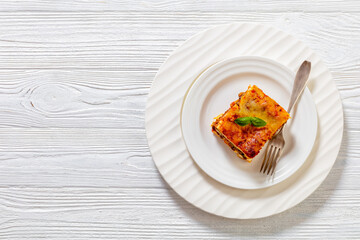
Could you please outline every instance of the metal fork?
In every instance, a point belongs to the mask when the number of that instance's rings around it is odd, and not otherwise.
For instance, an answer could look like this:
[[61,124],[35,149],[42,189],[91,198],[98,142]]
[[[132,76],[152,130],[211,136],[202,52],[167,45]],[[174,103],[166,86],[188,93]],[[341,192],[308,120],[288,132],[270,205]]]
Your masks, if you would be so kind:
[[[268,144],[265,155],[260,170],[263,173],[271,176],[274,174],[276,166],[278,162],[283,151],[285,145],[285,141],[283,136],[283,132],[284,124],[275,134]],[[298,70],[295,79],[290,99],[289,106],[287,112],[289,113],[298,100],[304,89],[306,85],[309,75],[311,68],[311,63],[307,61],[304,61]]]

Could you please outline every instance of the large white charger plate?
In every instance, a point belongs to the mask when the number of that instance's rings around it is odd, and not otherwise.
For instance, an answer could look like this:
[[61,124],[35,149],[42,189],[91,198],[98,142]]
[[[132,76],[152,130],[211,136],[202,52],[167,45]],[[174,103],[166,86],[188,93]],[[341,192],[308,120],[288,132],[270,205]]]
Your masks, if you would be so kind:
[[295,76],[291,70],[272,60],[260,57],[238,57],[225,60],[215,64],[199,76],[191,87],[184,101],[181,117],[181,125],[185,143],[194,161],[210,176],[222,183],[233,187],[245,189],[257,189],[271,186],[285,180],[301,167],[307,158],[313,146],[317,131],[317,112],[310,91],[306,88],[295,109],[291,114],[293,118],[288,121],[284,130],[284,135],[286,143],[281,159],[278,164],[274,176],[270,177],[259,172],[260,166],[264,157],[265,146],[252,163],[239,159],[235,153],[219,138],[212,133],[210,126],[215,117],[229,108],[229,104],[238,98],[238,92],[246,90],[249,85],[255,84],[282,106],[286,107],[289,101]]
[[[330,171],[336,159],[341,143],[343,128],[343,113],[340,97],[330,73],[317,54],[306,46],[302,42],[283,32],[274,28],[264,25],[252,23],[233,23],[208,29],[190,38],[172,53],[159,70],[153,82],[149,95],[146,109],[145,124],[149,147],[154,161],[159,171],[165,180],[176,192],[190,203],[203,210],[213,214],[230,218],[245,219],[266,217],[286,210],[301,202],[313,192],[323,181]],[[180,122],[181,109],[187,91],[194,80],[208,67],[222,60],[234,57],[250,55],[269,58],[289,68],[294,72],[305,59],[311,61],[312,67],[308,85],[316,105],[318,116],[318,125],[317,138],[310,154],[305,162],[298,171],[282,182],[267,188],[251,190],[233,188],[214,180],[201,170],[192,159],[183,140]]]

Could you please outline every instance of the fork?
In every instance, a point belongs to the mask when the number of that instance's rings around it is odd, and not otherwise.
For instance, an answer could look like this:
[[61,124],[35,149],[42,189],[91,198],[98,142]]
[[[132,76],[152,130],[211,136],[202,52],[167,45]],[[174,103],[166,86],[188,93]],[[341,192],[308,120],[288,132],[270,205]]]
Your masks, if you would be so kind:
[[[283,151],[285,145],[285,141],[283,136],[283,132],[284,124],[275,134],[268,144],[262,164],[260,170],[263,173],[271,176],[274,174],[276,166],[278,162]],[[311,63],[307,61],[304,61],[298,70],[295,79],[292,91],[288,108],[287,112],[289,113],[298,100],[304,89],[306,85],[309,75],[311,68]]]

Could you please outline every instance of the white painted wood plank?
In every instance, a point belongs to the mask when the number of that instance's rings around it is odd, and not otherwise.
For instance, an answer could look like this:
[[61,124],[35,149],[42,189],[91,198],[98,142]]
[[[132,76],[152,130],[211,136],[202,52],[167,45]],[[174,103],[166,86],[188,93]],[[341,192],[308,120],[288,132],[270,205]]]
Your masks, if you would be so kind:
[[91,186],[104,187],[108,186],[125,187],[148,187],[159,188],[164,186],[149,153],[144,130],[90,129],[58,129],[14,128],[8,129],[0,128],[0,160],[1,164],[0,173],[0,187],[15,186],[51,186],[55,187],[72,186]]
[[240,237],[247,239],[259,238],[268,239],[297,239],[313,238],[328,239],[338,239],[341,231],[341,238],[357,238],[360,233],[359,224],[360,224],[358,207],[360,207],[359,192],[344,190],[324,189],[320,187],[318,191],[300,204],[288,211],[275,216],[256,220],[230,220],[208,214],[190,205],[171,190],[161,189],[95,188],[14,188],[0,189],[0,239],[38,239],[42,237],[54,239],[142,239],[146,238],[163,239],[236,239]]
[[360,47],[357,41],[360,36],[360,14],[316,13],[245,13],[241,14],[233,13],[183,13],[169,14],[144,12],[140,13],[121,13],[116,12],[106,13],[59,13],[27,12],[13,13],[1,12],[0,17],[0,69],[65,69],[69,70],[84,69],[105,69],[124,72],[134,71],[147,72],[156,72],[160,65],[177,46],[196,33],[209,27],[234,21],[259,22],[270,24],[296,36],[318,52],[332,71],[359,71]]
[[63,70],[0,70],[0,128],[13,127],[65,127],[69,128],[84,127],[134,129],[144,129],[144,116],[147,96],[154,74],[150,73],[130,72],[82,70],[73,71]]
[[260,1],[244,0],[239,1],[233,0],[223,0],[219,1],[213,0],[199,0],[195,1],[189,0],[180,0],[176,1],[166,0],[144,0],[136,2],[129,0],[115,1],[117,0],[105,0],[101,1],[97,0],[77,1],[65,0],[61,1],[41,0],[25,0],[17,1],[5,0],[0,6],[0,11],[86,11],[159,11],[170,12],[179,11],[183,12],[187,11],[202,12],[237,12],[239,13],[251,11],[260,12],[283,12],[290,11],[313,12],[345,11],[350,12],[360,12],[360,3],[356,0],[348,0],[344,1],[330,0],[319,0],[315,1],[299,0],[295,1],[277,0],[278,1],[264,0]]

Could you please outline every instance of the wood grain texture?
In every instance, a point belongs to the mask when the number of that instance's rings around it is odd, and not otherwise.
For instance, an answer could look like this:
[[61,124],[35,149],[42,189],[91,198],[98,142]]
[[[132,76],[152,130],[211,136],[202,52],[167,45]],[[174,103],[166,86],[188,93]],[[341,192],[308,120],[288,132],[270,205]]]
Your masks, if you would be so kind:
[[235,21],[240,22],[254,21],[272,25],[296,36],[307,43],[312,49],[318,49],[319,55],[322,56],[332,71],[358,71],[360,58],[357,50],[359,45],[356,40],[359,34],[360,15],[356,13],[297,13],[292,12],[280,14],[274,13],[249,12],[240,14],[236,13],[186,13],[180,12],[168,14],[150,13],[146,12],[138,13],[124,13],[120,12],[102,13],[92,13],[80,12],[76,14],[64,12],[17,12],[13,13],[3,12],[0,16],[0,69],[19,69],[23,70],[62,69],[70,70],[93,69],[110,70],[124,73],[123,77],[130,72],[151,72],[155,74],[160,65],[177,46],[191,36],[200,31],[210,27]]
[[[0,239],[163,239],[255,239],[359,239],[360,233],[360,119],[359,105],[360,97],[360,27],[360,5],[358,1],[260,1],[70,1],[3,1],[0,5],[0,233]],[[206,28],[233,21],[247,21],[271,24],[301,39],[321,56],[332,72],[343,101],[345,124],[344,137],[338,158],[329,176],[316,192],[296,207],[276,216],[258,220],[244,221],[229,220],[207,214],[190,205],[173,192],[161,178],[152,161],[145,136],[144,119],[146,100],[152,80],[161,64],[174,49],[192,35]]]
[[[333,191],[321,189],[297,207],[290,210],[286,213],[263,219],[260,225],[258,220],[231,220],[213,216],[205,213],[190,205],[171,191],[163,189],[155,189],[139,188],[135,189],[113,188],[83,188],[14,188],[0,189],[1,216],[0,227],[0,238],[8,239],[30,236],[35,239],[42,237],[60,239],[66,237],[72,239],[142,239],[146,238],[163,239],[228,239],[240,237],[247,239],[255,237],[264,237],[264,239],[282,238],[287,239],[291,236],[297,239],[312,237],[317,238],[335,239],[336,233],[343,231],[342,238],[356,238],[360,232],[356,228],[360,222],[357,218],[356,208],[360,208],[360,204],[356,199],[359,195],[355,195],[351,198],[331,196]],[[345,190],[337,190],[338,196],[350,194]],[[352,208],[343,209],[344,204],[350,204]],[[314,223],[313,215],[317,216],[319,222]],[[329,218],[335,219],[329,225],[328,221]],[[354,218],[354,221],[346,221],[350,218]],[[294,232],[299,233],[293,236]]]
[[50,127],[71,128],[81,127],[135,129],[144,129],[143,119],[147,93],[151,83],[145,79],[151,79],[153,74],[134,72],[128,72],[100,70],[0,70],[1,79],[0,84],[0,114],[5,117],[0,117],[0,127],[33,127],[46,128]]

